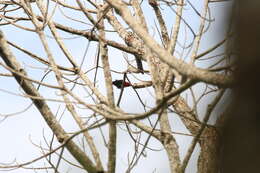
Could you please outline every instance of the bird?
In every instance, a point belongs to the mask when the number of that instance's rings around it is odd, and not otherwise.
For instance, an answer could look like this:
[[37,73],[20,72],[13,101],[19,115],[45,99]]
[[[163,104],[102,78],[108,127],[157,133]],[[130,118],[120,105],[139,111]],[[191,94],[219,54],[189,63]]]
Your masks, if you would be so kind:
[[143,74],[144,74],[144,71],[142,62],[141,57],[140,59],[137,55],[135,58],[138,70]]
[[[125,40],[128,46],[133,47],[133,43],[134,45],[137,41],[139,43],[137,44],[141,44],[141,41],[139,37],[132,32],[131,31],[129,32],[128,33],[125,39]],[[140,55],[135,55],[136,65],[137,63],[137,69],[138,69],[140,73],[144,74],[143,64],[142,63],[142,59]],[[142,45],[135,45],[137,46],[141,46]]]
[[122,80],[116,80],[112,82],[113,84],[114,85],[119,89],[123,87],[127,87],[132,86],[130,83]]

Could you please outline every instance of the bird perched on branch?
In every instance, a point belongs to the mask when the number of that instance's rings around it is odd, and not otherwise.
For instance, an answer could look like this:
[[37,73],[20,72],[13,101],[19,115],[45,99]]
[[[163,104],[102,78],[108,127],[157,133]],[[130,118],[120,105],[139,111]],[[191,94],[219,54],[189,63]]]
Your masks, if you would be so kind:
[[[131,47],[133,47],[133,45],[137,46],[138,47],[142,47],[141,41],[139,37],[132,32],[128,32],[127,36],[125,38],[126,44]],[[139,71],[140,72],[143,74],[144,74],[143,64],[142,63],[142,59],[140,55],[135,55],[136,65],[137,63],[137,68]]]
[[112,82],[114,86],[115,85],[118,89],[119,87],[119,89],[123,87],[128,87],[132,85],[128,82],[121,80],[116,80]]
[[135,58],[138,70],[143,74],[144,74],[144,71],[142,62],[141,57],[140,59],[137,55]]

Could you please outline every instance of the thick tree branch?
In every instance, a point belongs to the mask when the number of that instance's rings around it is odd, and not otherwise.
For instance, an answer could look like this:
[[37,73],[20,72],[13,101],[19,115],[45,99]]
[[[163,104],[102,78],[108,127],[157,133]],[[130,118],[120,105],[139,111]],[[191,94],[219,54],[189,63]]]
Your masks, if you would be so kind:
[[194,66],[186,63],[172,55],[158,44],[140,25],[132,16],[130,11],[127,7],[122,1],[112,0],[107,0],[116,10],[123,18],[126,22],[136,33],[154,53],[156,53],[161,60],[166,63],[170,66],[175,69],[181,74],[191,79],[197,80],[214,85],[216,85],[222,87],[231,87],[233,82],[233,80],[230,76],[226,76],[221,74],[210,72],[206,70],[199,68],[197,68]]
[[[111,74],[109,61],[108,56],[108,51],[107,44],[102,40],[105,40],[105,33],[104,29],[105,29],[103,17],[104,15],[104,9],[100,8],[98,12],[98,17],[100,20],[97,28],[100,34],[99,44],[100,54],[103,66],[105,79],[108,102],[109,107],[114,108],[115,108],[114,95],[112,84],[112,78]],[[109,123],[109,133],[108,152],[108,173],[114,173],[116,170],[116,159],[117,139],[117,132],[116,121],[112,121],[110,122]]]
[[[34,104],[37,108],[57,138],[60,143],[61,141],[61,143],[69,137],[66,133],[62,127],[58,122],[43,98],[41,99],[33,99],[32,97],[31,101],[32,100]],[[24,73],[25,77],[27,75],[25,71],[21,66],[12,53],[4,36],[2,31],[0,31],[0,54],[5,63],[11,68],[16,71]],[[66,147],[68,150],[83,167],[88,171],[92,173],[97,173],[98,171],[92,162],[78,146],[71,140],[67,143]],[[14,73],[13,74],[16,80],[21,87],[28,95],[35,96],[40,98],[42,97],[30,81],[24,80],[18,75]]]

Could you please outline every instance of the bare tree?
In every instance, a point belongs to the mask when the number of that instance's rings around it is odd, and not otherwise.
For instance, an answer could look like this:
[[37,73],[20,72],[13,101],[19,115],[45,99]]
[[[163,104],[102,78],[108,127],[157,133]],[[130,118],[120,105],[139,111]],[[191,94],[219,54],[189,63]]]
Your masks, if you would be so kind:
[[[44,151],[43,155],[25,163],[1,165],[1,169],[14,169],[28,166],[41,159],[46,159],[48,164],[44,169],[49,169],[59,173],[59,164],[63,162],[80,168],[86,172],[93,173],[105,172],[110,173],[118,172],[116,168],[119,162],[117,156],[118,132],[121,127],[125,129],[124,134],[133,140],[134,154],[128,157],[125,153],[128,164],[125,168],[125,173],[133,172],[133,168],[142,162],[140,158],[145,156],[145,150],[153,150],[149,146],[151,139],[157,140],[163,148],[168,158],[170,172],[184,172],[193,154],[200,154],[197,163],[197,171],[203,173],[218,172],[219,168],[218,154],[219,136],[219,131],[225,119],[225,113],[214,110],[220,103],[226,89],[232,86],[233,80],[231,76],[232,72],[233,53],[231,47],[232,20],[228,22],[228,27],[222,26],[223,32],[218,35],[222,38],[212,43],[207,39],[214,30],[214,23],[218,16],[212,16],[218,5],[223,6],[231,6],[232,2],[209,0],[198,2],[186,0],[149,0],[145,1],[133,0],[126,1],[120,0],[108,0],[104,1],[84,0],[67,1],[59,0],[6,0],[1,2],[0,13],[1,24],[0,43],[1,67],[4,72],[0,74],[2,78],[14,78],[21,89],[19,93],[13,93],[31,100],[54,134],[55,138],[46,141],[48,148],[39,148]],[[53,102],[63,106],[67,116],[72,116],[79,130],[70,133],[56,115],[62,111],[49,104]],[[16,32],[29,33],[32,40],[36,40],[31,47],[11,40],[5,33],[10,27]],[[176,139],[178,135],[190,136],[191,140],[187,152],[181,151]],[[103,138],[107,153],[101,153],[91,134],[92,130],[99,133]],[[174,127],[181,122],[189,133],[174,131]],[[64,150],[69,152],[78,163],[69,162],[63,154]],[[129,109],[125,106],[141,107],[143,111]],[[86,48],[79,53],[77,47],[86,44]],[[16,52],[22,52],[26,59],[20,58]],[[83,144],[74,139],[78,136],[82,137]],[[200,153],[195,153],[195,146],[200,146]],[[173,121],[172,117],[178,117],[181,121]],[[56,140],[60,143],[56,148],[53,144]],[[54,155],[59,155],[56,160],[50,159]],[[134,97],[137,102],[133,103],[129,100]],[[86,152],[85,146],[90,147],[90,152]],[[36,47],[42,50],[36,52]],[[8,114],[2,117],[7,118]]]

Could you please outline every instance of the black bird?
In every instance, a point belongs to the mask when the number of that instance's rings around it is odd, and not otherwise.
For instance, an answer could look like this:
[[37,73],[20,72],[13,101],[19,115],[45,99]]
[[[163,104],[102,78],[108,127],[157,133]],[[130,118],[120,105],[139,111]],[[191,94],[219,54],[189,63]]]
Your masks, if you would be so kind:
[[120,89],[122,87],[128,87],[132,85],[128,82],[121,80],[116,80],[112,82],[113,84],[114,85],[118,88]]

